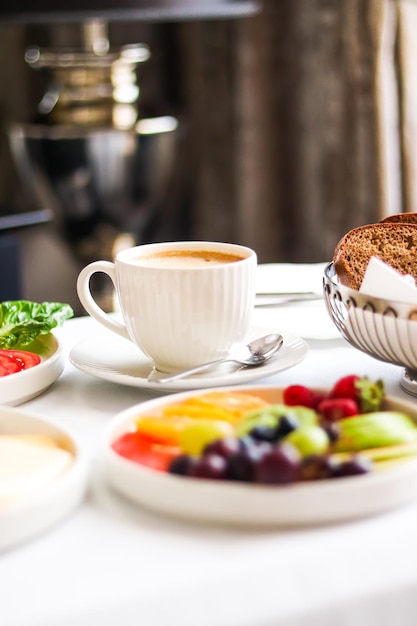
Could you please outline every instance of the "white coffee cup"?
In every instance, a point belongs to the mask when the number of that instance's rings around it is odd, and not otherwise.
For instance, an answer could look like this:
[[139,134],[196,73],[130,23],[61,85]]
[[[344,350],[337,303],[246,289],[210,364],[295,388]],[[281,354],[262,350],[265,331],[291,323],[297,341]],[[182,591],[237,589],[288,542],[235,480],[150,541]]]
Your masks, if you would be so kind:
[[[96,320],[108,329],[133,342],[151,359],[158,371],[171,372],[198,365],[225,356],[238,344],[242,342],[249,328],[254,304],[257,257],[254,251],[244,246],[217,242],[193,241],[189,242],[168,242],[142,245],[127,249],[118,254],[114,263],[107,261],[98,261],[91,263],[80,272],[77,283],[78,296],[86,311]],[[120,323],[101,309],[95,301],[90,290],[90,277],[97,272],[103,272],[111,278],[117,294],[124,323]]]

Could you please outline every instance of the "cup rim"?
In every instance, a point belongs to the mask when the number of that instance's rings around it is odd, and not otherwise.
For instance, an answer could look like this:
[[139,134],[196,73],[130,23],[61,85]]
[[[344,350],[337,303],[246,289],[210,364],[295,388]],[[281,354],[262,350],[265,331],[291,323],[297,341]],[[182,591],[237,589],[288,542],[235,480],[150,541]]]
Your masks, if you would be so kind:
[[[172,250],[205,250],[235,254],[243,257],[236,262],[240,263],[250,259],[257,258],[256,253],[253,249],[243,245],[234,243],[199,240],[191,241],[178,241],[158,242],[146,244],[142,244],[122,250],[116,256],[115,262],[130,265],[133,257],[135,261],[139,258],[150,254]],[[208,265],[204,270],[219,268],[220,265]],[[141,269],[147,267],[142,264]],[[150,270],[156,268],[146,268]],[[163,268],[168,270],[172,268]],[[197,268],[189,268],[194,270]],[[227,264],[221,265],[222,267]]]

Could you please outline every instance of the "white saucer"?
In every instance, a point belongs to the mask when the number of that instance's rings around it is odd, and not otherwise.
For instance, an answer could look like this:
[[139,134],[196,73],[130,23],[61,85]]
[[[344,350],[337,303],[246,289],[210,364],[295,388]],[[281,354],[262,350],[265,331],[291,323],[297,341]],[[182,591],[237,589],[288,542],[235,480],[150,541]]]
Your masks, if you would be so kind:
[[[308,344],[301,338],[283,333],[284,342],[282,347],[275,356],[262,366],[237,370],[237,364],[228,363],[211,370],[188,378],[167,383],[160,383],[147,380],[153,368],[150,359],[131,342],[110,333],[106,333],[82,340],[70,352],[69,359],[74,366],[86,373],[101,379],[125,385],[167,392],[197,389],[241,384],[265,378],[294,366],[304,359],[308,351]],[[244,343],[262,335],[278,331],[268,328],[252,327]]]
[[39,354],[42,360],[40,364],[26,370],[2,377],[0,377],[0,405],[15,406],[23,403],[37,396],[47,389],[60,375],[64,368],[64,356],[62,347],[55,335],[51,333],[45,335],[41,335],[25,349]]

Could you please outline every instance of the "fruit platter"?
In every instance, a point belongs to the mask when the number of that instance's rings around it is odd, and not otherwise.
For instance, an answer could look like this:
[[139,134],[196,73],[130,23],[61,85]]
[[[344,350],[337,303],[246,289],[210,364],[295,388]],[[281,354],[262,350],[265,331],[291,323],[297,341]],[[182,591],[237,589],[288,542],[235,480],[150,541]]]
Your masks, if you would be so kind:
[[151,400],[122,412],[109,423],[103,442],[104,468],[108,480],[114,489],[136,503],[162,513],[192,520],[247,526],[289,526],[342,521],[378,513],[407,502],[417,495],[417,410],[413,404],[386,396],[383,382],[354,374],[343,377],[328,389],[317,389],[295,384],[283,388],[248,386],[189,392]]

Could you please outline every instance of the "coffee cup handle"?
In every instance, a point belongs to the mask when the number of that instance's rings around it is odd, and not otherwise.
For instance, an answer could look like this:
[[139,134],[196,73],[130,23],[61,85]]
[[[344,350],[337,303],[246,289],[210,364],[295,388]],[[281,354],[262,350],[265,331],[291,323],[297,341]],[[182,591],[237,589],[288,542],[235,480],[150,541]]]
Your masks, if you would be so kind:
[[114,263],[107,261],[95,261],[83,268],[80,273],[77,280],[77,292],[81,303],[89,315],[109,330],[116,333],[122,337],[131,341],[129,334],[125,325],[111,318],[96,302],[91,294],[90,285],[90,280],[93,274],[100,272],[107,274],[110,278],[117,292],[117,283]]

